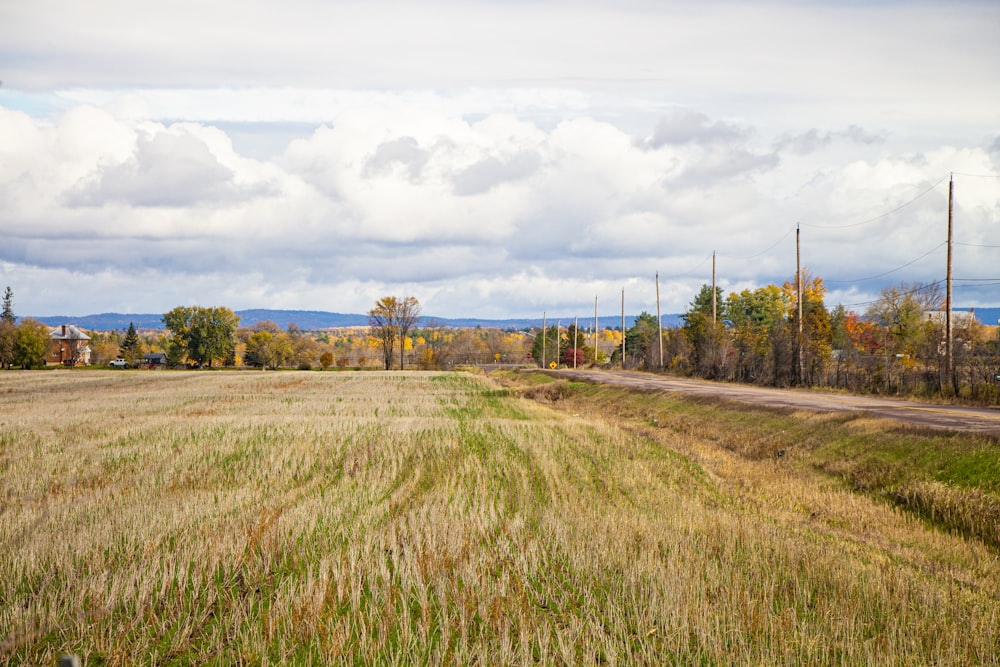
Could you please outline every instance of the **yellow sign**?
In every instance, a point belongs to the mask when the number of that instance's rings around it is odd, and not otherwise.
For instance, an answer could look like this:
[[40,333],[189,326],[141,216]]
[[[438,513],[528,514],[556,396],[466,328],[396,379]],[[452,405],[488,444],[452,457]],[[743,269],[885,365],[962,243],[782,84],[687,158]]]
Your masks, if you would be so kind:
[[551,361],[549,365],[551,369],[556,369],[557,367],[557,365],[555,361]]

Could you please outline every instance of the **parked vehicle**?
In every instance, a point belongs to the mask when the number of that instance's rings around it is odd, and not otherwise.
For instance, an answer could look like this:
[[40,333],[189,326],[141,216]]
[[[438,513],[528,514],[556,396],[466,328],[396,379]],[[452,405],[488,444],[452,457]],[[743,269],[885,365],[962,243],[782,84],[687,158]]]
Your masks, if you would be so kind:
[[123,358],[119,357],[109,362],[109,366],[113,368],[128,368],[128,362]]

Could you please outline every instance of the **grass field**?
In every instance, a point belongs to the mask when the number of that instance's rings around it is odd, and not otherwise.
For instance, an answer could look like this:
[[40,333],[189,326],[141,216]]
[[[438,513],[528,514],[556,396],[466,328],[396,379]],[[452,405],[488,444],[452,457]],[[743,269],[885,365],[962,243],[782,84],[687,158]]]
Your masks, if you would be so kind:
[[[77,372],[0,373],[0,663],[54,666],[62,653],[77,653],[86,665],[177,664],[688,664],[945,665],[1000,664],[1000,560],[968,498],[977,497],[986,516],[996,508],[997,489],[979,469],[997,465],[996,443],[897,433],[887,425],[853,417],[750,411],[653,395],[627,395],[563,383],[555,387],[444,373]],[[951,506],[959,518],[942,520],[937,509]],[[900,473],[911,459],[921,473]]]

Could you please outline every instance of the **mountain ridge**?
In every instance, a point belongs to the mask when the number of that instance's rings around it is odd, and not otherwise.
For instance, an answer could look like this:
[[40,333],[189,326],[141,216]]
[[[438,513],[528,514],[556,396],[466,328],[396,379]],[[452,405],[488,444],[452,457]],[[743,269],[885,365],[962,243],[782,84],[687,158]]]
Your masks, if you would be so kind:
[[[318,330],[336,328],[368,326],[368,316],[364,314],[338,313],[329,311],[272,309],[247,309],[234,311],[240,318],[240,326],[251,326],[262,321],[273,321],[283,329],[292,324],[303,330]],[[139,329],[165,329],[161,314],[100,313],[80,316],[51,315],[32,317],[48,326],[54,327],[64,324],[73,324],[81,328],[94,331],[125,331],[132,323]],[[542,318],[516,318],[498,319],[476,318],[450,318],[431,316],[422,316],[419,323],[420,327],[483,328],[492,328],[520,330],[542,326]],[[978,320],[985,325],[996,325],[1000,319],[1000,307],[984,308],[955,308],[956,312],[974,310]],[[621,315],[598,317],[599,327],[617,329],[621,328]],[[662,322],[664,327],[676,327],[683,325],[683,316],[679,313],[663,314]],[[574,322],[574,317],[550,317],[546,319],[548,325],[559,323],[566,325]],[[589,328],[593,321],[592,317],[579,318],[581,329]],[[632,326],[638,315],[625,315],[626,327]]]
[[[233,311],[240,319],[240,326],[250,326],[263,321],[272,321],[283,329],[292,324],[303,330],[317,330],[348,327],[368,327],[368,314],[339,313],[326,311],[272,309],[248,309]],[[32,317],[48,326],[54,327],[64,324],[73,324],[81,328],[94,331],[126,331],[131,323],[138,329],[165,329],[160,313],[101,313],[79,316],[50,315]],[[476,318],[447,318],[427,315],[420,318],[419,326],[428,327],[524,329],[542,326],[542,318],[516,318],[498,319]],[[621,328],[621,315],[598,317],[598,323],[601,328]],[[681,325],[681,314],[663,314],[663,325],[668,327]],[[546,318],[548,326],[560,322],[565,325],[573,322],[573,317],[560,318]],[[580,318],[581,329],[593,324],[593,318]],[[626,326],[631,326],[637,315],[626,315]]]

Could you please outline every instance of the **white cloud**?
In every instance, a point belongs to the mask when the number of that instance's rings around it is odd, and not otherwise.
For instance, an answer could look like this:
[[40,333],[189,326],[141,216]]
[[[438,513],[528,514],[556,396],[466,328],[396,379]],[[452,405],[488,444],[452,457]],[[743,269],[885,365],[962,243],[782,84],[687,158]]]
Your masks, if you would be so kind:
[[[956,274],[996,277],[1000,191],[1000,45],[994,35],[1000,12],[994,3],[964,1],[959,9],[923,3],[650,3],[434,1],[419,3],[362,2],[139,5],[111,0],[79,6],[40,0],[0,8],[0,40],[7,55],[0,97],[0,207],[3,211],[0,280],[15,287],[21,313],[160,310],[184,303],[363,311],[382,293],[415,294],[428,314],[504,316],[587,309],[596,295],[609,304],[624,285],[635,310],[654,310],[652,276],[659,270],[665,312],[682,310],[709,275],[710,255],[717,250],[721,285],[730,290],[789,278],[794,271],[794,227],[801,222],[804,262],[832,285],[833,297],[862,302],[887,282],[941,278],[948,173],[956,175]],[[995,305],[996,295],[965,287],[957,299]]]

